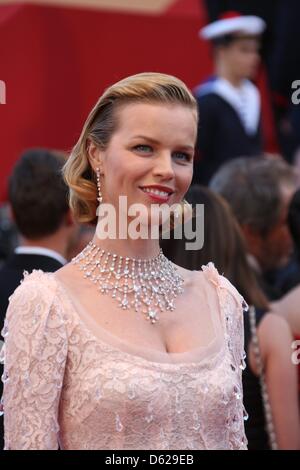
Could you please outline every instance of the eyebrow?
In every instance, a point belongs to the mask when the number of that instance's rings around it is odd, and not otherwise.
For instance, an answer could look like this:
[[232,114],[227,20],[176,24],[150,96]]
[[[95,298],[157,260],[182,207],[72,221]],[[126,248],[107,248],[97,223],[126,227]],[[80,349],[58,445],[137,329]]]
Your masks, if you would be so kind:
[[[155,139],[152,138],[147,136],[142,135],[138,135],[131,138],[133,139],[137,139],[141,138],[146,140],[156,145],[158,145],[161,143]],[[189,150],[193,150],[194,152],[194,147],[190,145],[179,145],[177,146],[183,149]]]

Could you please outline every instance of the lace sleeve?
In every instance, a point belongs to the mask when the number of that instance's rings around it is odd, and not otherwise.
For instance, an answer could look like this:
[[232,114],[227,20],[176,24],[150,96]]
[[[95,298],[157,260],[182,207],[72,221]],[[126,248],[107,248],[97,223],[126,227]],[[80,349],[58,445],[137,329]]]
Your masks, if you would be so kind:
[[9,304],[2,334],[5,340],[2,355],[4,362],[4,371],[2,379],[4,386],[3,398],[5,439],[5,449],[16,449],[21,450],[36,449],[58,449],[58,410],[67,353],[67,336],[62,314],[55,296],[54,288],[50,281],[49,276],[41,271],[34,271],[29,275],[25,272],[25,278],[9,299]]
[[226,326],[225,330],[227,335],[229,349],[230,349],[235,366],[241,371],[246,367],[245,361],[244,342],[243,310],[247,311],[249,307],[243,297],[227,278],[222,275],[220,275],[212,262],[207,265],[202,266],[202,269],[209,279],[216,287],[221,297],[222,308],[223,312],[222,316]]
[[247,440],[245,434],[244,421],[248,419],[248,415],[243,403],[242,373],[246,366],[245,359],[246,355],[244,349],[244,334],[243,311],[248,310],[248,306],[244,299],[237,290],[230,282],[227,278],[219,274],[212,262],[207,265],[202,267],[207,274],[210,280],[216,287],[219,293],[222,307],[222,319],[224,323],[227,344],[231,358],[231,368],[235,377],[233,389],[233,394],[235,399],[232,404],[234,408],[232,412],[231,442],[234,449],[246,449]]
[[247,439],[245,433],[244,421],[248,419],[248,414],[244,406],[243,401],[242,373],[246,366],[245,360],[246,356],[244,349],[244,336],[243,313],[244,310],[248,310],[248,305],[236,289],[227,279],[222,276],[222,285],[225,289],[226,293],[226,304],[228,307],[225,311],[227,327],[227,337],[228,345],[232,358],[232,368],[236,376],[236,385],[234,386],[235,406],[235,413],[236,419],[233,424],[231,437],[234,448],[242,450],[243,449],[247,449]]
[[246,355],[244,349],[244,335],[243,312],[248,310],[249,307],[244,299],[239,293],[235,287],[231,284],[229,280],[222,276],[222,283],[223,285],[234,302],[230,302],[232,306],[231,309],[230,315],[227,315],[227,327],[229,339],[229,347],[233,356],[233,359],[235,364],[239,370],[241,375],[246,366],[245,359]]

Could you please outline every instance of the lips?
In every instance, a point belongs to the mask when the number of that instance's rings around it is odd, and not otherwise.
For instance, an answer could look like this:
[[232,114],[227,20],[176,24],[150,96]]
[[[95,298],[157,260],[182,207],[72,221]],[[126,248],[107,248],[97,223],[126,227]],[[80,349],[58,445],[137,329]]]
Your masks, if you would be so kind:
[[174,193],[173,189],[163,186],[158,185],[155,185],[151,186],[144,186],[139,188],[144,192],[144,193],[148,195],[153,199],[157,201],[161,201],[165,202],[169,200],[170,196]]
[[166,193],[169,195],[175,192],[174,191],[172,188],[160,185],[149,185],[147,186],[141,186],[140,188],[145,191],[150,192],[158,191],[159,192]]

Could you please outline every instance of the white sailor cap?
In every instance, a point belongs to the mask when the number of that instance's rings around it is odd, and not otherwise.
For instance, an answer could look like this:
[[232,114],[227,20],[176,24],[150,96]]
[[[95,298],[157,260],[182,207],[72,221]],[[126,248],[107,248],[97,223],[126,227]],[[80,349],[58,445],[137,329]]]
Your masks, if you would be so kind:
[[204,39],[209,40],[213,40],[219,38],[223,36],[232,34],[239,33],[247,35],[258,35],[262,33],[266,28],[266,24],[264,20],[257,16],[251,15],[241,15],[240,13],[233,11],[228,12],[224,13],[215,21],[206,26],[199,31],[199,36]]

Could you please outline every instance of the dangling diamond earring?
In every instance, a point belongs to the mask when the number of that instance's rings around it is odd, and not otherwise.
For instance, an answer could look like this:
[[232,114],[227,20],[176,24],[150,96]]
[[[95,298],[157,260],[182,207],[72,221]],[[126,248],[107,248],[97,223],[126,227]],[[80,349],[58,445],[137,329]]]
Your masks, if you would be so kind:
[[98,193],[97,202],[98,200],[99,204],[101,204],[103,199],[101,191],[100,176],[100,170],[99,166],[96,170],[97,176],[97,185]]

